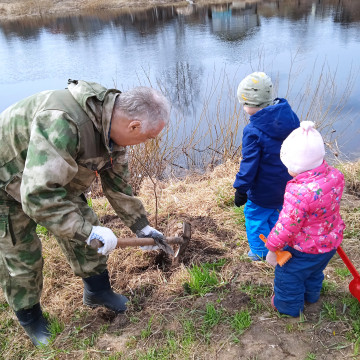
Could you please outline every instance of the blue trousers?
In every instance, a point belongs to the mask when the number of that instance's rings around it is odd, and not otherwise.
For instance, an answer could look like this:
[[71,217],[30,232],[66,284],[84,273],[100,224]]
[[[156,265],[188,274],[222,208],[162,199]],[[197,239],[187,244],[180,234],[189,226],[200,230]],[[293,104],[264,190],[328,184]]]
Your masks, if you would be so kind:
[[259,238],[259,234],[263,234],[266,238],[274,226],[278,219],[281,208],[277,209],[271,209],[262,207],[257,205],[251,201],[247,199],[244,209],[246,232],[249,245],[251,251],[260,257],[266,257],[268,250],[265,246],[264,242]]
[[278,264],[275,269],[274,290],[275,291],[274,304],[277,310],[281,313],[296,317],[304,310],[304,301],[311,303],[317,302],[320,296],[324,276],[323,271],[337,250],[335,250],[322,254],[311,254],[303,253],[287,246],[283,249],[292,253],[292,258],[281,267]]

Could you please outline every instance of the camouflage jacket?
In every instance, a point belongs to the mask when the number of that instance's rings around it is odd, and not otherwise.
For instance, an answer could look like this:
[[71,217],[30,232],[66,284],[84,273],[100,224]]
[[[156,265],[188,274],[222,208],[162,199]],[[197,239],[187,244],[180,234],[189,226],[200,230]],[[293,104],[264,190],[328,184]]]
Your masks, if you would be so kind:
[[90,234],[92,225],[84,219],[75,204],[71,201],[71,197],[80,195],[89,187],[95,178],[97,171],[100,176],[104,193],[122,221],[135,232],[148,224],[145,211],[141,201],[133,196],[131,187],[128,183],[129,174],[126,148],[111,144],[109,136],[114,102],[120,91],[113,89],[107,89],[98,84],[81,81],[69,81],[68,89],[42,92],[22,100],[3,111],[0,115],[0,187],[22,204],[23,211],[37,223],[45,227],[55,235],[64,238],[86,239]]

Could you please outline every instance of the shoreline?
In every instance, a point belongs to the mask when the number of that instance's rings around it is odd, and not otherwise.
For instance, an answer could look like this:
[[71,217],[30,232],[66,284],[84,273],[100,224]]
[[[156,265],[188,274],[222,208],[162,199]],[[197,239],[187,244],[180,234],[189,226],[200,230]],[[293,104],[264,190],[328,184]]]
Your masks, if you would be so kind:
[[[33,20],[45,17],[78,16],[96,12],[99,14],[109,12],[124,13],[136,10],[138,11],[145,10],[155,7],[161,7],[172,6],[185,8],[191,4],[198,5],[212,5],[226,3],[230,1],[222,0],[198,0],[194,1],[190,0],[155,0],[151,1],[141,0],[81,0],[76,2],[67,0],[62,1],[52,0],[0,0],[0,22],[16,21],[24,19]],[[256,2],[257,0],[250,0],[250,2]]]

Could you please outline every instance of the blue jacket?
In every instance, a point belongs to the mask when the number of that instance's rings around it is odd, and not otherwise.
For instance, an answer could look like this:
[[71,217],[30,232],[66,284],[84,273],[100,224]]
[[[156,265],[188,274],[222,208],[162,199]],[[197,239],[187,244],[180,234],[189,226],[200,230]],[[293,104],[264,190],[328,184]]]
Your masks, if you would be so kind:
[[280,160],[280,149],[283,141],[292,131],[300,126],[299,119],[285,99],[281,98],[277,98],[274,105],[269,106],[259,111],[250,117],[250,123],[243,129],[242,150],[242,158],[239,172],[238,172],[233,186],[242,193],[247,193],[249,200],[262,207],[269,208],[278,208],[282,206],[283,202],[286,183],[292,178],[288,173],[287,169]]

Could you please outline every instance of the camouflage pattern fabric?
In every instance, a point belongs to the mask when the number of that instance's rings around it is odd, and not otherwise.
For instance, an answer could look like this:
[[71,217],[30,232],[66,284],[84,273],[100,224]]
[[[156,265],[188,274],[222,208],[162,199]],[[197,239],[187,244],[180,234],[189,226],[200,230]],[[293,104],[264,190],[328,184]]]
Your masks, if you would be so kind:
[[[10,230],[0,240],[3,259],[9,256],[11,261],[4,260],[0,276],[3,287],[10,305],[16,310],[33,302],[29,294],[20,296],[22,289],[21,280],[10,280],[8,276],[23,279],[23,284],[34,289],[34,296],[38,298],[42,285],[41,272],[42,266],[41,245],[35,233],[36,224],[42,225],[56,236],[75,273],[82,277],[94,275],[104,270],[106,261],[85,246],[85,241],[88,237],[94,224],[99,224],[96,215],[85,205],[80,205],[78,198],[93,183],[96,171],[100,176],[104,193],[122,221],[135,232],[148,224],[145,210],[140,200],[134,197],[129,182],[129,174],[126,148],[112,144],[109,138],[112,111],[116,97],[121,93],[115,89],[107,89],[98,84],[81,81],[70,81],[68,89],[42,92],[29,97],[9,107],[0,114],[0,184],[3,218],[10,215],[5,213],[15,206],[17,213],[10,216],[20,216],[13,223],[19,224],[18,235],[9,236]],[[6,205],[9,194],[11,198],[10,205]],[[7,288],[10,282],[14,285],[14,289]],[[14,300],[24,297],[28,300]],[[19,265],[19,274],[15,270]],[[15,285],[19,281],[19,286]]]
[[0,251],[2,256],[0,258],[0,282],[6,299],[9,304],[15,311],[34,305],[39,302],[42,286],[42,277],[43,259],[41,253],[41,243],[36,233],[36,223],[22,212],[21,206],[18,202],[10,200],[10,197],[2,190],[0,190]]
[[97,84],[79,81],[69,84],[68,90],[47,91],[34,95],[15,104],[0,114],[0,188],[4,188],[10,195],[22,203],[23,211],[37,223],[45,227],[57,236],[73,239],[85,240],[91,232],[91,226],[79,213],[76,207],[68,200],[68,196],[78,196],[90,186],[95,177],[95,170],[100,174],[104,192],[117,213],[124,223],[134,231],[139,230],[148,224],[145,211],[140,200],[134,197],[128,182],[127,152],[125,148],[111,144],[109,136],[111,117],[115,99],[119,94],[119,90],[108,90]]
[[[9,197],[5,191],[0,190],[0,251],[2,255],[0,258],[0,283],[8,303],[16,311],[22,309],[31,307],[40,301],[43,281],[42,272],[43,265],[42,250],[42,244],[36,233],[36,223],[23,212],[20,204]],[[102,273],[106,268],[107,257],[97,253],[97,251],[86,245],[83,241],[74,239],[70,240],[57,237],[57,240],[71,267],[75,274],[81,277],[86,277]],[[71,200],[77,205],[80,212],[88,221],[94,225],[99,225],[99,221],[96,215],[93,211],[82,198],[78,197]]]
[[[102,273],[106,268],[107,256],[96,253],[98,251],[85,244],[83,240],[72,239],[68,240],[57,236],[56,238],[74,273],[76,275],[84,278]],[[80,197],[76,197],[71,199],[71,200],[78,208],[83,217],[93,225],[97,226],[101,225],[96,214],[88,205],[84,198]]]

